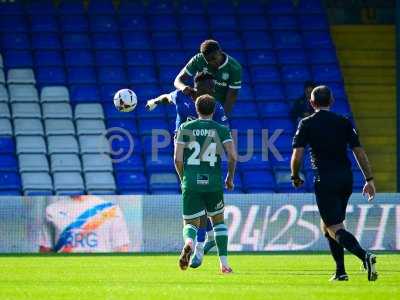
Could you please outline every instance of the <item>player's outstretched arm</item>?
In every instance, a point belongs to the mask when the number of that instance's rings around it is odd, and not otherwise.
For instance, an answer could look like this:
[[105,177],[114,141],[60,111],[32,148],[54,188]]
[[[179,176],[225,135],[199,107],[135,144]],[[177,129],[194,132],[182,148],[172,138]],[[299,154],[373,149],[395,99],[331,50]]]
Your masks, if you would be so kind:
[[226,188],[229,190],[233,190],[234,188],[234,178],[237,160],[237,154],[234,145],[232,141],[231,141],[224,143],[224,147],[227,154],[228,160],[228,172],[225,181]]
[[148,111],[152,111],[154,109],[160,104],[168,104],[173,103],[172,99],[170,94],[163,94],[157,97],[158,98],[148,100],[146,104],[146,108]]
[[304,154],[304,150],[303,146],[298,148],[294,148],[293,151],[291,159],[291,179],[294,187],[298,188],[302,186],[304,182],[300,177],[299,174],[301,164],[303,159]]
[[362,147],[354,147],[352,150],[358,164],[364,175],[366,182],[363,189],[363,194],[367,196],[368,197],[368,201],[371,201],[374,197],[376,193],[376,189],[374,183],[372,171],[367,155],[365,151]]
[[181,91],[186,95],[189,96],[194,97],[195,93],[195,92],[194,88],[185,84],[185,82],[191,78],[191,76],[190,75],[186,73],[185,68],[183,68],[177,76],[174,81],[174,84],[175,88]]

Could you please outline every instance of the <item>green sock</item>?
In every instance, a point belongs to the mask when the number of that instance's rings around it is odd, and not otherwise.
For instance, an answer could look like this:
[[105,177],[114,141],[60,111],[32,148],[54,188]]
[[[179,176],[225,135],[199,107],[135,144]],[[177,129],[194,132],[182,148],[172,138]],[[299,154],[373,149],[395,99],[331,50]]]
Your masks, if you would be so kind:
[[197,234],[197,229],[194,225],[188,224],[184,226],[183,231],[183,238],[185,242],[185,243],[189,240],[191,240],[192,244],[195,239]]
[[225,222],[221,222],[214,225],[213,228],[215,235],[215,239],[218,251],[218,255],[221,257],[222,256],[227,256],[228,235],[227,226],[223,223]]

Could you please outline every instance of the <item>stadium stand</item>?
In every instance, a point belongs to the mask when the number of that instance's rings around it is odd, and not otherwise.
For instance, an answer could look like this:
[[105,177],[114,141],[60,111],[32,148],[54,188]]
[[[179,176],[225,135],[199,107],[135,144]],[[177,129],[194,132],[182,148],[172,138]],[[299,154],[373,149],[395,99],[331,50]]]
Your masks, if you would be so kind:
[[[255,154],[249,162],[238,164],[236,192],[295,192],[290,185],[288,158],[290,154],[290,140],[295,127],[288,118],[291,102],[302,94],[304,81],[310,79],[333,86],[337,101],[336,111],[352,116],[343,87],[343,80],[330,34],[326,14],[319,0],[300,0],[296,6],[290,1],[242,1],[238,4],[228,1],[210,1],[205,5],[198,1],[183,1],[179,6],[171,1],[151,1],[147,4],[122,0],[118,8],[109,0],[92,0],[86,8],[82,1],[61,1],[57,7],[50,1],[40,1],[25,5],[20,1],[0,3],[0,52],[2,56],[0,68],[0,135],[1,155],[7,155],[7,164],[0,172],[0,192],[11,194],[54,194],[65,195],[86,193],[99,194],[178,193],[179,187],[172,160],[172,146],[160,150],[157,160],[152,159],[148,136],[153,128],[173,131],[175,114],[174,107],[159,107],[150,114],[142,107],[148,98],[173,90],[173,79],[188,58],[196,53],[202,40],[211,37],[218,39],[225,50],[240,61],[243,67],[243,86],[231,119],[232,128],[239,130],[239,153],[245,154],[246,131],[251,128],[255,134],[254,144]],[[131,87],[139,96],[139,106],[134,113],[121,113],[115,110],[111,100],[114,93],[122,87]],[[263,127],[270,130],[285,129],[276,144],[284,160],[279,162],[269,150],[269,161],[263,161],[261,134]],[[116,151],[129,152],[129,140],[113,140],[109,148],[103,133],[105,128],[121,127],[132,135],[134,149],[129,158],[111,163],[111,158],[116,158]],[[304,177],[309,178],[312,170],[304,168]],[[212,15],[216,12],[225,16],[216,18]]]

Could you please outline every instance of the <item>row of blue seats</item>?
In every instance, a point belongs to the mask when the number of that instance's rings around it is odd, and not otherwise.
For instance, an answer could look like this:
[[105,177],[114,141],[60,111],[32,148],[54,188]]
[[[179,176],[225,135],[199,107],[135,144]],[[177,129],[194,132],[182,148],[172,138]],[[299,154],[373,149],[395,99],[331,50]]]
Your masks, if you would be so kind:
[[208,29],[220,31],[223,30],[231,30],[235,28],[240,28],[240,30],[266,30],[270,29],[275,30],[328,30],[328,24],[324,15],[311,17],[306,15],[298,16],[283,15],[267,17],[261,14],[259,15],[241,16],[237,18],[233,16],[225,15],[219,15],[218,17],[192,16],[183,15],[177,18],[173,15],[155,16],[148,17],[140,16],[122,16],[118,17],[112,16],[92,16],[87,19],[85,15],[75,16],[64,16],[59,19],[54,16],[32,16],[28,19],[23,16],[5,16],[0,19],[0,32],[56,32],[60,31],[67,32],[116,32],[120,30],[125,31],[144,31],[148,30],[159,31],[174,31],[178,30],[187,31],[203,31]]
[[113,33],[96,33],[92,34],[84,33],[67,33],[60,35],[56,33],[13,33],[7,32],[1,33],[0,40],[0,46],[4,49],[19,49],[50,50],[73,49],[118,50],[147,50],[151,49],[164,50],[179,50],[183,49],[190,50],[198,49],[201,42],[211,37],[216,39],[220,42],[223,49],[230,50],[257,50],[280,49],[311,49],[316,48],[321,49],[334,48],[330,35],[328,31],[305,31],[301,33],[296,31],[275,31],[271,34],[265,31],[243,31],[241,34],[236,31],[220,31],[211,33],[203,32],[185,32],[181,34],[177,32],[153,32],[151,35],[146,32],[139,32],[132,31],[119,34]]
[[[112,50],[100,50],[92,51],[87,49],[57,50],[38,50],[34,51],[26,50],[12,50],[4,51],[5,68],[35,67],[62,66],[72,67],[79,66],[105,66],[109,67],[120,66],[181,66],[193,55],[193,51],[188,51],[178,50],[174,51],[160,50],[155,51],[143,50],[130,51]],[[284,65],[327,64],[332,64],[337,63],[337,58],[334,49],[312,49],[308,51],[301,49],[281,49],[275,51],[271,50],[229,51],[229,54],[237,60],[244,66]]]
[[94,15],[104,15],[111,14],[117,11],[121,14],[143,14],[158,15],[176,13],[192,15],[207,13],[211,15],[218,15],[222,11],[226,14],[257,14],[261,12],[272,14],[320,14],[325,12],[320,0],[300,0],[296,6],[292,0],[247,1],[240,1],[236,4],[232,1],[228,0],[210,1],[206,2],[202,1],[183,0],[179,1],[161,1],[153,0],[144,2],[138,1],[121,0],[119,6],[114,6],[112,0],[91,0],[86,10],[82,1],[77,1],[65,0],[60,2],[58,6],[54,6],[54,1],[48,0],[28,1],[25,6],[19,1],[3,3],[0,4],[0,15],[8,15],[13,14],[18,15],[26,13],[32,15],[49,15],[58,13],[68,15],[82,14],[87,12]]

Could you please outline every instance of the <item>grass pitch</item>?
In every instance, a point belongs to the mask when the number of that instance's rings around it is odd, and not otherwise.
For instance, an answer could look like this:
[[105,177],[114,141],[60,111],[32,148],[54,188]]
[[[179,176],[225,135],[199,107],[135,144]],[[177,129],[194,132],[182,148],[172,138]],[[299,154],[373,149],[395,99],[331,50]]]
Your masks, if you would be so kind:
[[39,300],[54,299],[97,299],[117,300],[126,299],[234,299],[273,299],[286,300],[290,299],[315,300],[339,299],[354,300],[359,299],[366,300],[400,299],[400,254],[378,254],[378,270],[380,276],[378,282],[368,282],[365,273],[361,272],[359,261],[350,255],[346,256],[347,271],[350,277],[350,282],[328,282],[334,266],[331,257],[326,254],[287,254],[270,254],[250,255],[230,255],[230,261],[235,273],[231,275],[219,275],[218,270],[218,261],[215,255],[207,256],[203,266],[197,270],[180,271],[177,266],[177,255],[83,256],[4,256],[0,257],[0,300],[19,299]]

